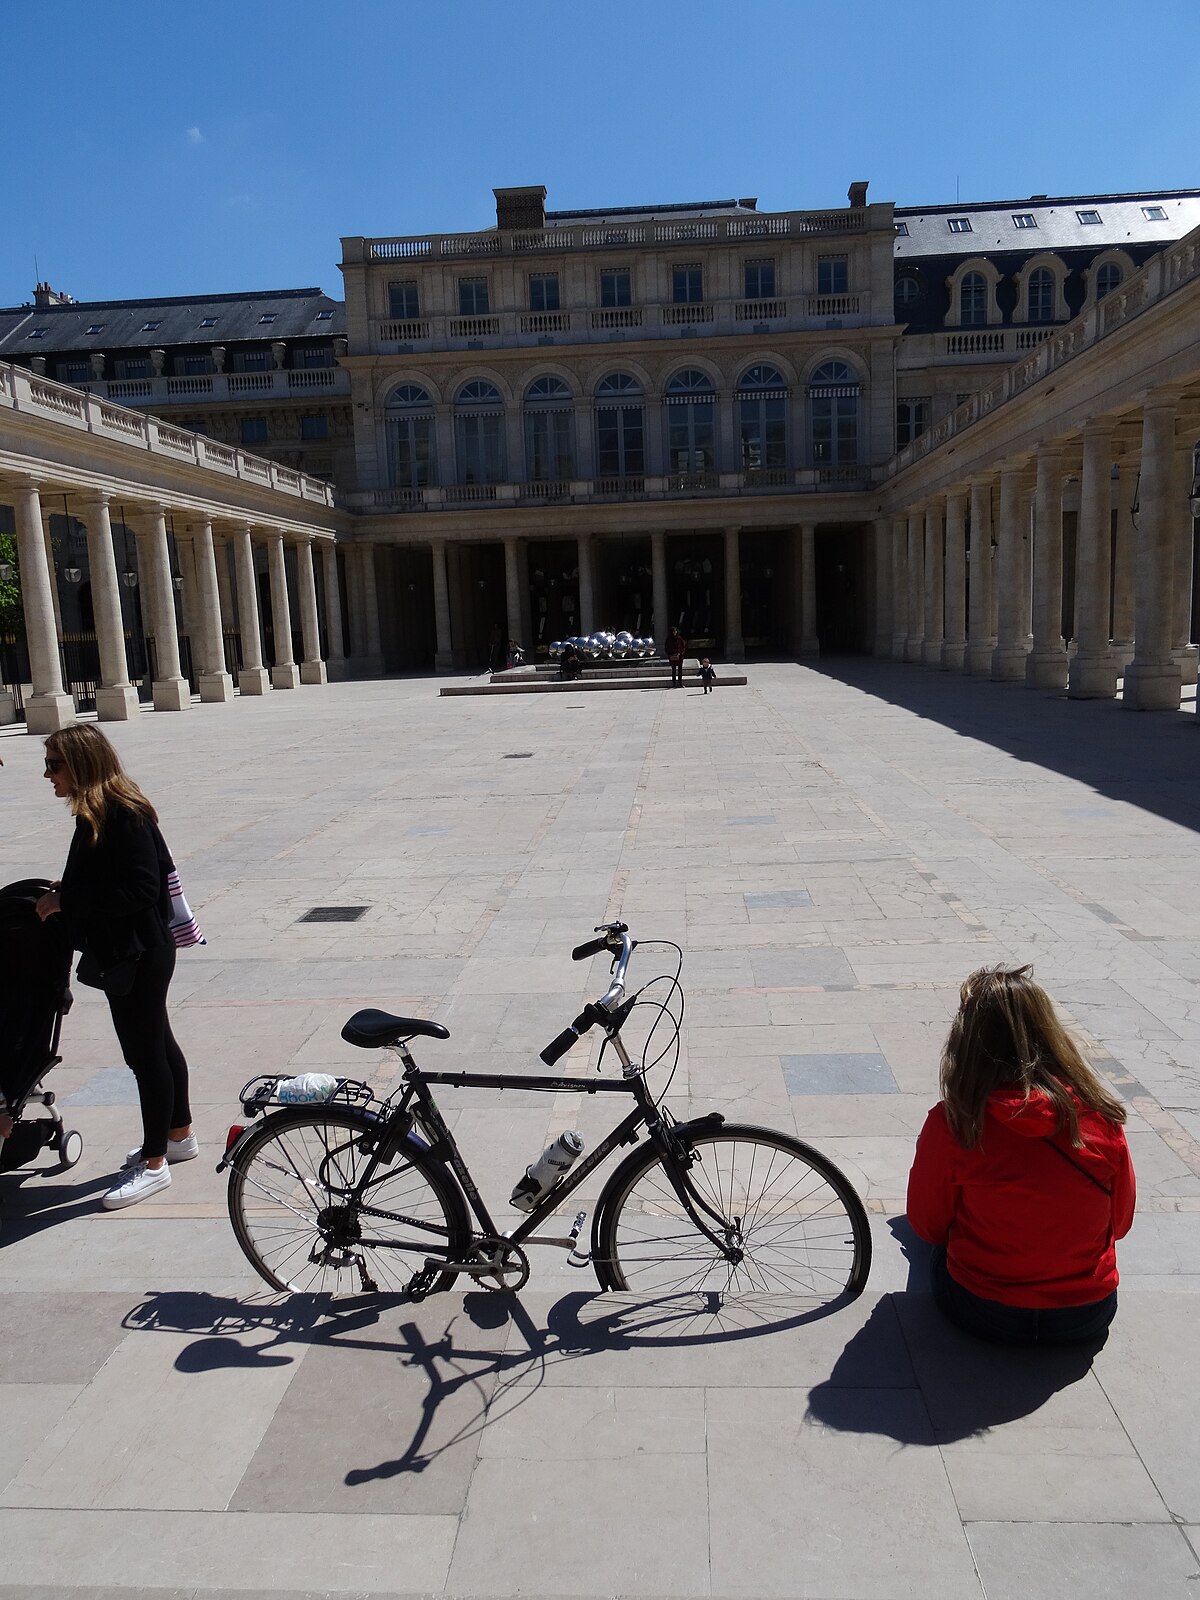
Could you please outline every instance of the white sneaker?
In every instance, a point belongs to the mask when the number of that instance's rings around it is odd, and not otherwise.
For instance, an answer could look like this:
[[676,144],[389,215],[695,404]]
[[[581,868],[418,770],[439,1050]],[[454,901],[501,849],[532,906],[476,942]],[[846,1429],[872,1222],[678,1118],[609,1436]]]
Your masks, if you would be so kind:
[[[173,1164],[195,1159],[199,1154],[199,1145],[194,1133],[190,1133],[180,1140],[168,1140],[166,1152],[166,1162]],[[122,1164],[122,1171],[131,1170],[144,1161],[143,1148],[140,1146],[129,1152]]]
[[159,1169],[152,1169],[143,1163],[139,1163],[104,1195],[102,1202],[103,1209],[118,1209],[137,1203],[158,1191],[170,1186],[172,1180],[169,1169],[165,1163]]

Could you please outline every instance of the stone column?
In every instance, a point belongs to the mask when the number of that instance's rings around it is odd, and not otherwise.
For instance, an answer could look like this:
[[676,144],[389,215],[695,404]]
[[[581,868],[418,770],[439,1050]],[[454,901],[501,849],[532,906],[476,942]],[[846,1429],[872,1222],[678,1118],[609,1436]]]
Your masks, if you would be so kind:
[[304,659],[300,665],[300,681],[304,684],[322,684],[326,682],[325,663],[321,656],[319,619],[313,557],[313,543],[311,535],[300,535],[296,542],[297,580],[302,632]]
[[272,686],[279,689],[290,689],[299,686],[300,676],[293,657],[290,608],[288,598],[283,533],[273,529],[268,532],[267,542],[271,598],[272,626],[274,645],[274,662],[270,673]]
[[521,593],[522,589],[521,552],[517,535],[506,535],[503,540],[505,567],[505,580],[507,627],[507,638],[519,638],[521,630]]
[[651,535],[652,559],[652,601],[653,619],[651,633],[657,642],[665,640],[670,624],[668,612],[668,591],[666,545],[666,533],[662,530],[654,530]]
[[233,699],[233,682],[225,667],[223,633],[216,556],[211,519],[203,517],[193,524],[193,547],[199,656],[199,690],[202,703],[225,703]]
[[1170,516],[1175,525],[1175,554],[1173,579],[1174,615],[1172,658],[1180,665],[1182,684],[1197,684],[1197,646],[1191,642],[1194,547],[1194,526],[1190,498],[1193,464],[1193,447],[1190,439],[1181,445],[1177,439],[1174,457],[1174,476],[1169,499]]
[[434,605],[436,638],[435,671],[453,671],[451,617],[446,565],[446,547],[444,539],[435,539],[431,543],[433,572]]
[[1115,560],[1113,576],[1113,653],[1120,673],[1130,663],[1134,653],[1134,601],[1135,531],[1133,525],[1132,505],[1137,482],[1137,466],[1135,461],[1127,458],[1120,463],[1116,494],[1115,527]]
[[585,637],[595,631],[597,625],[594,614],[594,594],[591,535],[585,533],[577,536],[578,593],[580,635]]
[[941,667],[944,638],[944,603],[945,597],[943,508],[940,499],[931,501],[926,507],[924,521],[924,628],[921,660],[925,666]]
[[1124,675],[1123,705],[1130,710],[1178,709],[1181,699],[1181,668],[1172,655],[1174,624],[1173,584],[1176,528],[1170,505],[1174,467],[1173,457],[1176,403],[1173,397],[1152,393],[1144,403],[1135,582],[1135,654]]
[[323,591],[327,640],[326,674],[330,681],[345,679],[346,664],[339,577],[337,559],[337,543],[332,539],[321,541],[323,568]]
[[147,570],[143,577],[143,594],[148,607],[155,644],[157,675],[153,682],[153,709],[177,711],[191,708],[191,687],[181,673],[174,593],[170,564],[165,511],[161,505],[153,504],[146,509],[142,547],[146,558]]
[[96,706],[98,720],[128,720],[138,714],[137,692],[130,684],[120,594],[111,529],[108,494],[98,493],[83,502],[83,519],[86,528],[92,600],[100,663],[100,683],[97,689]]
[[1059,442],[1040,445],[1037,452],[1033,536],[1033,648],[1026,661],[1026,683],[1030,688],[1061,691],[1067,684],[1067,653],[1062,633],[1063,571],[1063,530],[1062,507],[1063,449]]
[[46,507],[42,507],[41,513],[42,525],[42,538],[46,562],[51,575],[51,597],[55,622],[56,636],[60,642],[64,633],[61,610],[61,599],[50,524],[51,517],[59,514]]
[[53,597],[54,577],[53,564],[47,560],[38,484],[33,479],[22,479],[17,485],[15,514],[24,619],[32,680],[32,693],[25,703],[27,732],[41,735],[57,731],[75,721],[74,697],[64,691]]
[[800,531],[801,581],[801,633],[800,654],[805,655],[819,655],[816,612],[815,525],[803,524]]
[[903,517],[896,517],[892,523],[892,618],[891,656],[895,660],[904,661],[907,635],[908,601],[908,565],[907,520]]
[[1076,554],[1076,651],[1069,664],[1068,695],[1074,698],[1112,698],[1116,692],[1117,666],[1110,648],[1111,540],[1111,422],[1105,419],[1090,421],[1083,427],[1083,458]]
[[892,545],[890,520],[878,517],[873,524],[875,575],[875,637],[873,654],[877,657],[890,657],[893,614],[892,603]]
[[364,630],[364,656],[362,669],[365,676],[382,676],[383,668],[378,593],[374,545],[367,543],[357,546],[359,556],[362,611]]
[[966,647],[966,495],[957,489],[946,496],[944,609],[945,621],[945,635],[942,648],[941,664],[944,669],[958,671],[963,669]]
[[977,675],[990,675],[995,639],[991,633],[992,550],[991,480],[984,478],[971,481],[970,489],[970,558],[969,629],[965,660],[967,672]]
[[259,618],[253,546],[249,526],[244,524],[233,533],[237,581],[238,621],[241,645],[242,666],[238,674],[238,687],[242,695],[264,695],[270,687],[270,676],[263,664],[262,643]]
[[905,641],[904,658],[907,662],[920,662],[923,653],[924,631],[924,536],[923,515],[918,511],[910,511],[907,521],[907,628]]
[[725,632],[724,645],[726,660],[739,662],[744,660],[744,642],[742,634],[742,612],[740,566],[740,527],[730,526],[724,529],[725,581]]
[[992,657],[991,678],[999,681],[1024,680],[1026,671],[1025,572],[1025,529],[1022,524],[1022,462],[1008,462],[1001,466],[997,564],[998,616],[997,643]]

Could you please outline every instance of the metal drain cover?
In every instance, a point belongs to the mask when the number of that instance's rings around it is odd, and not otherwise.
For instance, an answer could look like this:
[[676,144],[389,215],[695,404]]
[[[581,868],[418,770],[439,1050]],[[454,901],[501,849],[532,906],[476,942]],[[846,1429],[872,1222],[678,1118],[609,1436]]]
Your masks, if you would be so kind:
[[319,906],[310,909],[298,921],[305,923],[350,923],[359,920],[370,907],[364,906]]
[[503,759],[529,759],[533,757],[534,752],[513,752],[504,754]]

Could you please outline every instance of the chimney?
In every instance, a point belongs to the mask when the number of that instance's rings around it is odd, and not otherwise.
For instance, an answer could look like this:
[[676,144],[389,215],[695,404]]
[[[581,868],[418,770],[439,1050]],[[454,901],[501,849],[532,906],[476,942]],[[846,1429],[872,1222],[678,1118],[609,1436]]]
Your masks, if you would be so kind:
[[848,192],[848,203],[850,207],[856,209],[865,207],[867,203],[866,197],[869,184],[868,181],[851,183]]
[[54,291],[48,281],[36,283],[34,293],[34,304],[36,308],[43,309],[71,303],[71,297],[67,294]]
[[497,227],[501,230],[535,231],[544,229],[546,225],[545,210],[546,189],[543,185],[517,188],[493,189],[497,208]]

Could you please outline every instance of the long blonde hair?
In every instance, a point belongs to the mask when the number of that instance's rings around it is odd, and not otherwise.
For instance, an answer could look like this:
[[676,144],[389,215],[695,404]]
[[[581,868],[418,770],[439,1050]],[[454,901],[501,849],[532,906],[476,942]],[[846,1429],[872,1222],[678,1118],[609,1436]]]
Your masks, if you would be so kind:
[[1060,1129],[1067,1126],[1073,1148],[1083,1146],[1075,1100],[1118,1125],[1126,1122],[1125,1108],[1102,1084],[1059,1019],[1048,994],[1032,977],[1032,967],[983,967],[971,973],[961,985],[959,1010],[952,1024],[941,1058],[940,1082],[945,1115],[958,1142],[966,1149],[973,1148],[981,1135],[989,1095],[998,1088],[1022,1089],[1027,1102],[1036,1090],[1046,1095],[1058,1112]]
[[123,769],[117,752],[103,733],[92,724],[73,724],[49,735],[45,741],[46,758],[64,762],[68,776],[69,803],[72,814],[83,819],[94,845],[101,838],[111,807],[125,807],[157,824],[157,813],[147,798]]

